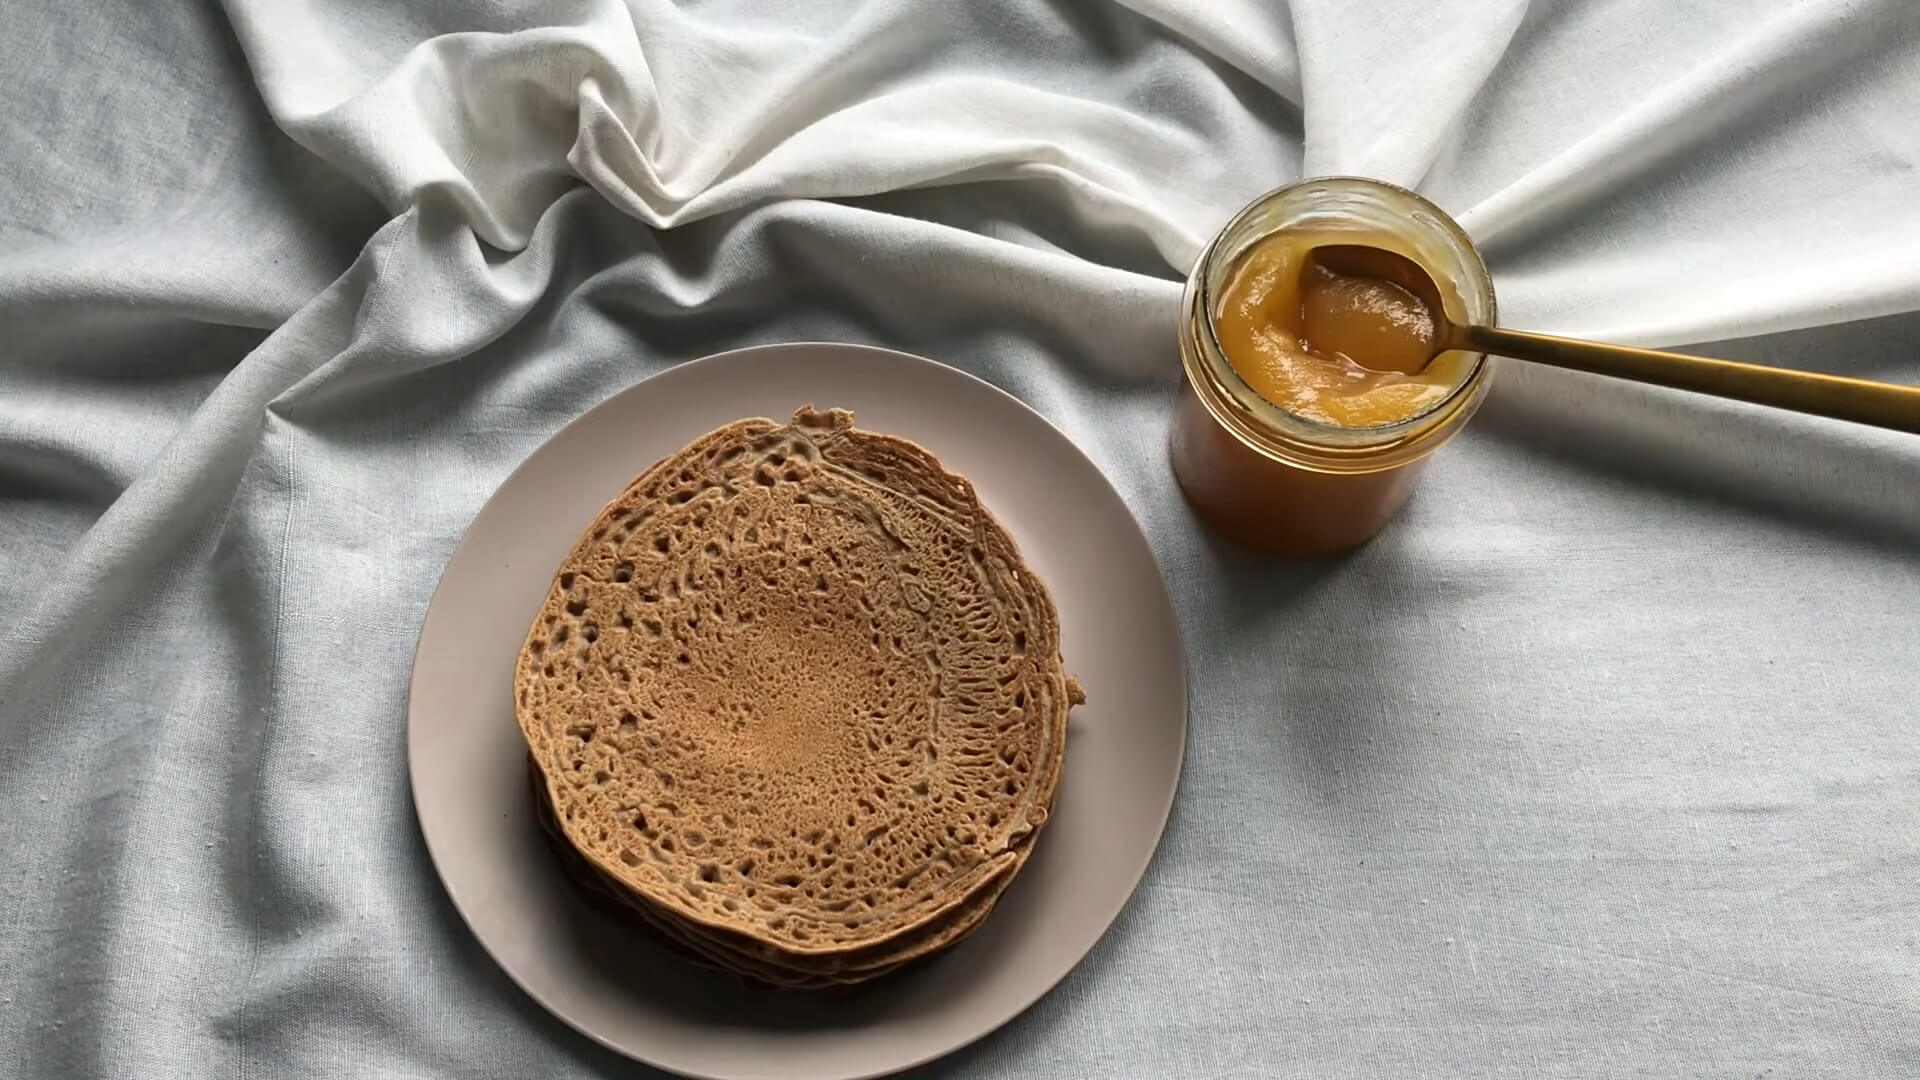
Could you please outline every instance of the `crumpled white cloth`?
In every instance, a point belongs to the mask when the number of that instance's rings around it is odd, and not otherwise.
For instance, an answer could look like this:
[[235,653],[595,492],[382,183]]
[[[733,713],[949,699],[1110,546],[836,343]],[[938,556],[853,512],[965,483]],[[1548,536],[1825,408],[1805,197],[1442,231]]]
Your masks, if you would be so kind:
[[1176,817],[1135,904],[1071,978],[1011,1027],[929,1072],[949,1076],[1908,1077],[1920,1074],[1920,753],[1913,734],[1920,603],[1920,446],[1906,437],[1515,364],[1388,533],[1347,560],[1277,565],[1226,549],[1196,529],[1168,478],[1163,452],[1179,278],[1211,232],[1250,197],[1304,174],[1361,173],[1419,187],[1484,245],[1508,325],[1710,350],[1809,368],[1920,382],[1920,18],[1911,0],[1517,0],[760,3],[562,0],[536,5],[239,0],[194,4],[19,2],[0,7],[0,1076],[634,1076],[635,1070],[546,1017],[493,968],[445,903],[413,827],[402,745],[410,652],[434,579],[473,512],[522,455],[593,402],[667,364],[744,343],[835,337],[923,352],[1005,385],[1065,428],[1106,470],[1150,533],[1177,597],[1193,668],[1191,751]]

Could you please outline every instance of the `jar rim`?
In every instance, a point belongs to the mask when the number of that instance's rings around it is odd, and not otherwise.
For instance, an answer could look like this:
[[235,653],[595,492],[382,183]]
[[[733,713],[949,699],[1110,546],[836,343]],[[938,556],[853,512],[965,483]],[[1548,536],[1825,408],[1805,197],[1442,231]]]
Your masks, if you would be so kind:
[[[1330,184],[1351,190],[1372,189],[1410,203],[1415,212],[1424,213],[1421,224],[1439,229],[1465,265],[1469,284],[1484,295],[1489,323],[1497,309],[1491,278],[1480,253],[1457,221],[1425,197],[1396,184],[1360,176],[1326,175],[1309,177],[1269,190],[1241,207],[1203,249],[1188,282],[1191,329],[1220,362],[1206,365],[1213,380],[1232,382],[1215,388],[1231,395],[1238,410],[1258,418],[1265,434],[1281,438],[1286,444],[1303,444],[1308,457],[1332,457],[1334,462],[1294,461],[1319,470],[1356,471],[1387,466],[1361,460],[1384,454],[1395,458],[1421,456],[1431,434],[1458,426],[1446,422],[1464,410],[1469,416],[1484,395],[1492,366],[1484,353],[1476,355],[1468,372],[1450,392],[1414,415],[1380,425],[1349,427],[1312,420],[1279,407],[1258,393],[1225,358],[1214,320],[1215,296],[1210,272],[1222,254],[1222,241],[1275,201],[1313,184]],[[1297,453],[1280,455],[1292,460],[1302,448],[1300,445],[1289,446]],[[1209,408],[1224,422],[1216,403],[1208,401]],[[1244,249],[1233,252],[1234,259],[1243,255]]]

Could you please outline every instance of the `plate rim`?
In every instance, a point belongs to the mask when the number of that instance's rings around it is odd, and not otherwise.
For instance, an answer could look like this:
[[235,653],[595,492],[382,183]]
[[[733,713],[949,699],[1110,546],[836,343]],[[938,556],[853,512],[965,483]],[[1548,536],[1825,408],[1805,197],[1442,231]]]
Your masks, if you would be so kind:
[[[880,1070],[844,1074],[843,1080],[877,1080],[948,1057],[988,1037],[1019,1018],[1078,969],[1138,895],[1140,885],[1160,853],[1182,781],[1191,733],[1191,682],[1184,637],[1163,565],[1136,513],[1100,467],[1064,429],[1016,395],[970,371],[931,358],[881,346],[829,340],[797,340],[741,346],[674,363],[618,388],[597,400],[533,445],[480,503],[445,560],[422,614],[410,663],[406,712],[406,761],[411,815],[436,880],[469,936],[514,986],[552,1017],[599,1046],[627,1060],[694,1080],[730,1080],[723,1074],[688,1069],[643,1056],[580,1023],[527,982],[474,925],[474,919],[443,866],[443,858],[421,812],[419,734],[420,663],[435,610],[448,586],[447,577],[472,542],[475,525],[542,451],[618,399],[637,392],[663,378],[698,365],[734,360],[746,354],[798,352],[825,349],[863,353],[892,362],[940,369],[947,377],[959,376],[1044,424],[1092,473],[1124,511],[1127,522],[1156,573],[1155,598],[1163,605],[1175,639],[1174,656],[1180,735],[1165,804],[1157,808],[1153,845],[1131,879],[1119,906],[1080,955],[1051,978],[1040,980],[1031,993],[1011,996],[1012,1007],[996,1010],[996,1018],[971,1034]],[[893,432],[912,441],[912,433]]]

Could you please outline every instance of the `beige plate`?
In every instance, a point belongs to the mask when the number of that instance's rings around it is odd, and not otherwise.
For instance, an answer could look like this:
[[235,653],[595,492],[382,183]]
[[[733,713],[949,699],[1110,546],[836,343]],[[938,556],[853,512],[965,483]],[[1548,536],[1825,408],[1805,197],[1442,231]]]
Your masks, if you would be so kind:
[[[1183,658],[1175,614],[1155,557],[1123,502],[1094,465],[1060,432],[1012,397],[960,371],[903,353],[838,344],[792,344],[739,350],[680,365],[615,395],[570,424],[532,454],[485,504],[452,557],[428,610],[415,660],[409,711],[409,763],[418,817],[429,851],[453,901],[484,947],[527,993],[571,1025],[608,1047],[664,1069],[710,1078],[852,1078],[882,1075],[938,1057],[992,1031],[1036,1001],[1082,958],[1121,910],[1148,864],[1168,816],[1184,752],[1187,706]],[[802,404],[853,409],[858,426],[915,440],[973,481],[983,502],[1009,530],[1059,606],[1065,662],[1087,688],[1088,704],[1073,711],[1057,810],[1028,865],[983,927],[951,953],[868,991],[837,999],[755,992],[675,958],[629,928],[605,919],[572,892],[537,827],[525,787],[525,753],[510,701],[513,666],[529,622],[577,535],[635,474],[707,430],[745,416],[785,417]]]

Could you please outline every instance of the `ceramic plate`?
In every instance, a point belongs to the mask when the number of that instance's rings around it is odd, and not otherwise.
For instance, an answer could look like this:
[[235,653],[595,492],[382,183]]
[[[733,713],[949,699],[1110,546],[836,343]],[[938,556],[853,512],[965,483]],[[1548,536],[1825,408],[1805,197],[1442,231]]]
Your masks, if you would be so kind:
[[[409,763],[417,812],[429,851],[452,900],[484,947],[529,995],[591,1039],[646,1063],[695,1077],[821,1080],[883,1075],[938,1057],[993,1031],[1037,1000],[1088,952],[1128,900],[1157,845],[1177,786],[1185,742],[1187,692],[1177,622],[1160,569],[1135,520],[1100,471],[1059,431],[1014,398],[971,376],[920,357],[855,345],[795,344],[745,349],[679,365],[621,392],[572,422],[531,455],[483,507],[452,557],[428,610],[415,660],[409,710]],[[805,404],[852,409],[860,427],[912,439],[973,482],[981,500],[1009,531],[1059,607],[1065,665],[1084,685],[1089,701],[1071,714],[1066,764],[1054,816],[1023,872],[983,927],[944,957],[844,998],[756,991],[684,962],[582,902],[566,882],[533,819],[510,687],[517,653],[559,563],[600,508],[644,468],[712,428],[749,415],[783,419]]]

